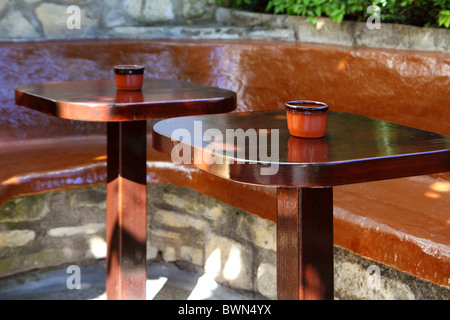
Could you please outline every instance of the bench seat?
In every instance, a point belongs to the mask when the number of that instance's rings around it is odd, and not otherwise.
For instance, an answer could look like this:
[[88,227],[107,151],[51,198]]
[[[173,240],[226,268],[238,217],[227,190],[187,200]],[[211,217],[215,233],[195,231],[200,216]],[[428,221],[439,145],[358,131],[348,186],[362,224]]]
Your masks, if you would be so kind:
[[[334,187],[334,243],[359,255],[385,264],[440,285],[447,286],[449,278],[450,248],[449,236],[450,218],[448,211],[450,204],[450,196],[446,188],[449,184],[448,175],[442,174],[422,176]],[[2,164],[9,169],[0,176],[0,205],[16,196],[83,187],[106,183],[106,138],[99,136],[87,138],[66,140],[56,139],[44,141],[39,144],[0,149]],[[147,162],[148,171],[147,178],[148,183],[162,183],[188,187],[236,207],[270,220],[276,222],[276,188],[245,185],[233,182],[210,174],[191,166],[174,166],[169,157],[152,149],[149,142]]]

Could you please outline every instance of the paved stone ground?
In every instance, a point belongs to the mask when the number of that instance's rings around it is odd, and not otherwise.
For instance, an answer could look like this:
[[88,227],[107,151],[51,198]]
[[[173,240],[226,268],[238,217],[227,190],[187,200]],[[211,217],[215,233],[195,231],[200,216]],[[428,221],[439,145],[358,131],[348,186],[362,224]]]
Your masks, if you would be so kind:
[[[28,272],[6,278],[0,279],[0,300],[105,300],[105,260],[85,264],[79,265],[81,277],[80,282],[82,288],[70,290],[67,286],[67,280],[73,274],[67,271],[68,265]],[[265,299],[250,292],[240,292],[220,285],[207,275],[187,263],[180,264],[174,263],[168,263],[161,260],[154,260],[148,262],[147,300],[242,300]]]

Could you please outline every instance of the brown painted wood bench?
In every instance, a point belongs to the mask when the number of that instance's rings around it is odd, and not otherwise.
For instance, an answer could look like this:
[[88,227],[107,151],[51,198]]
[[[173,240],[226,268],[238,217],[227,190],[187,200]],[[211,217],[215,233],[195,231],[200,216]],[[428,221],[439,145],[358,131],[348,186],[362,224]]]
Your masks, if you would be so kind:
[[[358,113],[401,124],[450,135],[450,110],[447,105],[450,94],[450,81],[447,70],[450,60],[449,54],[364,49],[280,42],[246,41],[197,42],[193,41],[66,41],[0,44],[1,67],[3,72],[0,89],[0,165],[0,204],[16,196],[92,185],[106,182],[106,128],[103,124],[79,122],[50,118],[14,105],[14,88],[23,84],[46,81],[104,79],[112,77],[111,70],[113,65],[133,61],[146,65],[147,76],[183,80],[230,89],[238,93],[238,111],[281,109],[286,101],[301,98],[308,98],[327,102],[334,110]],[[360,255],[388,265],[443,286],[450,286],[450,174],[446,173],[337,187],[334,192],[334,243]],[[274,221],[276,209],[276,190],[272,188],[238,185],[212,175],[195,170],[188,176],[180,174],[181,168],[164,165],[170,162],[170,158],[154,150],[148,145],[148,183],[165,183],[189,187],[249,212]],[[250,201],[256,196],[260,201]]]

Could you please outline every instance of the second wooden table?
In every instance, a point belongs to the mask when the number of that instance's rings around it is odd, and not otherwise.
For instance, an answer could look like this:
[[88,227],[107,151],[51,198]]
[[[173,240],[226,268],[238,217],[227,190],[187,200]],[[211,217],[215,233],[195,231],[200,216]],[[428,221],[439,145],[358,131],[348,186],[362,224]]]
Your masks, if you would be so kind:
[[327,132],[323,139],[303,139],[289,136],[284,109],[269,111],[188,117],[163,120],[154,126],[153,140],[154,148],[165,153],[175,155],[176,161],[193,159],[193,165],[224,178],[238,182],[277,187],[277,283],[279,299],[333,299],[333,186],[450,171],[450,137],[439,134],[350,113],[330,111]]

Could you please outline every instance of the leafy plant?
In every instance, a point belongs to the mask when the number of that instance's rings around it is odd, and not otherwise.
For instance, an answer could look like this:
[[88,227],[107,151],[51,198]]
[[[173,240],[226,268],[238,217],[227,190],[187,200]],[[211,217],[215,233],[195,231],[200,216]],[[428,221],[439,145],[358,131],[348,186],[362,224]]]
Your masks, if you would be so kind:
[[308,20],[314,23],[317,23],[317,18],[323,15],[330,17],[332,21],[335,21],[339,23],[343,20],[346,8],[344,3],[340,3],[340,1],[318,0],[270,0],[266,9],[268,11],[272,10],[276,13],[285,13],[289,15],[295,15],[308,16]]
[[442,10],[439,14],[439,21],[438,19],[439,26],[445,26],[446,28],[450,28],[450,10]]
[[381,17],[381,21],[429,27],[441,27],[450,28],[450,0],[215,0],[220,5],[225,5],[259,12],[263,11],[276,14],[282,14],[306,16],[308,21],[316,23],[318,17],[328,17],[334,22],[339,23],[344,19],[360,21],[365,21],[373,12],[367,12],[367,8],[372,5],[376,5],[380,8]]

